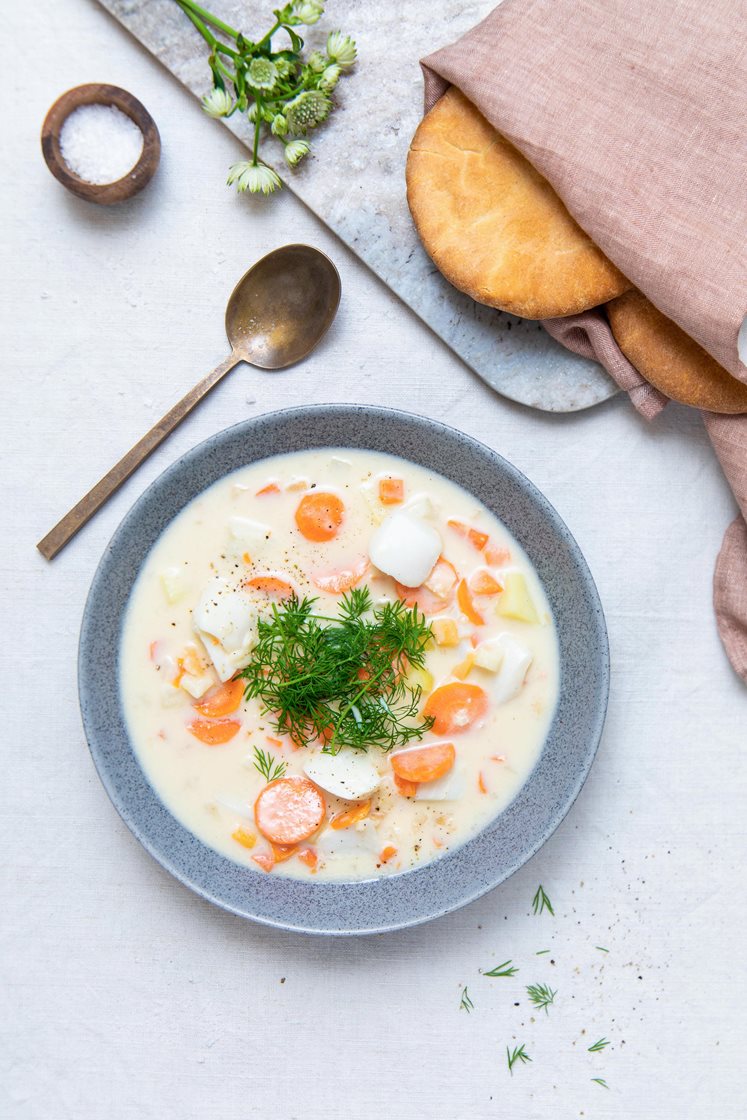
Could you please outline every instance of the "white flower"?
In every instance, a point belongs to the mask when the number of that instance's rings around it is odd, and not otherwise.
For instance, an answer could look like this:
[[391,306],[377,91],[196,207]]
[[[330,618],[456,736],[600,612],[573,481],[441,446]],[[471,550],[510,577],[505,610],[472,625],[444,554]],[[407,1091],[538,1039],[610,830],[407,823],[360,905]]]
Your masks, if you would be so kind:
[[307,25],[311,25],[317,22],[324,12],[324,5],[316,0],[294,0],[293,5],[293,13],[297,21]]
[[258,105],[256,101],[252,101],[249,105],[247,111],[247,118],[251,123],[255,123],[257,118],[258,110]]
[[321,73],[325,68],[327,66],[328,60],[324,54],[319,51],[314,51],[308,56],[307,64],[313,73]]
[[294,167],[307,155],[310,150],[310,145],[304,140],[296,139],[286,144],[284,150],[284,155],[289,166]]
[[342,73],[340,66],[336,63],[325,68],[319,80],[318,88],[328,92],[334,89]]
[[327,53],[331,61],[343,69],[347,69],[355,63],[357,55],[356,44],[352,38],[337,31],[333,31],[327,37]]
[[233,98],[224,90],[216,87],[202,98],[202,106],[204,110],[210,117],[217,118],[228,116],[234,108]]
[[273,135],[279,136],[283,136],[287,133],[288,127],[286,119],[282,113],[279,113],[274,116],[271,123],[271,131]]
[[227,182],[229,186],[236,182],[237,190],[241,192],[248,190],[252,193],[261,193],[266,196],[282,186],[280,178],[271,168],[264,164],[255,165],[248,161],[241,161],[230,166]]
[[286,105],[285,114],[288,124],[288,131],[293,135],[302,135],[322,122],[328,116],[331,106],[330,100],[323,91],[315,90],[309,90],[301,93]]
[[254,58],[250,64],[247,71],[247,81],[254,89],[272,89],[276,82],[278,77],[277,69],[273,62],[266,58]]

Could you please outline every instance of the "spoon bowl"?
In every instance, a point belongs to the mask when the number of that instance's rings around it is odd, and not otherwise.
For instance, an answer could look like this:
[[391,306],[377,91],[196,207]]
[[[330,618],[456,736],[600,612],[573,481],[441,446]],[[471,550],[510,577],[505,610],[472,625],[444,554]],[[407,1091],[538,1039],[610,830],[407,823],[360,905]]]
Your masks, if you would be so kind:
[[54,527],[36,546],[46,559],[51,560],[137,468],[229,371],[242,361],[266,370],[284,369],[305,357],[315,348],[330,326],[339,306],[341,287],[339,274],[328,257],[312,246],[293,244],[276,249],[259,260],[239,281],[228,302],[225,322],[227,335],[232,349],[230,355],[181,399]]
[[284,369],[305,357],[314,349],[333,321],[339,305],[341,290],[340,278],[336,268],[325,254],[307,245],[293,244],[275,250],[256,263],[239,281],[228,302],[225,322],[227,335],[235,356],[267,371]]

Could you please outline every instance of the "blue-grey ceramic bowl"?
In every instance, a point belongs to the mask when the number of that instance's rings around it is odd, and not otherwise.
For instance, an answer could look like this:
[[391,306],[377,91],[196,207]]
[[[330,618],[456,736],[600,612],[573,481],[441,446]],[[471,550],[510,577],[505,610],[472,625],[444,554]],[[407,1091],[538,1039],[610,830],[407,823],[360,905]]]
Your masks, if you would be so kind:
[[[464,434],[428,419],[398,411],[363,406],[333,405],[289,409],[240,423],[206,440],[165,471],[134,505],[111,540],[96,573],[84,613],[79,650],[79,694],[85,732],[99,775],[114,805],[135,836],[163,867],[201,896],[234,913],[265,924],[304,932],[336,935],[378,933],[425,922],[467,904],[504,881],[537,851],[567,814],[589,771],[602,730],[608,695],[609,667],[606,628],[598,594],[583,556],[563,521],[536,488],[502,457]],[[206,846],[174,818],[148,783],[129,742],[119,687],[119,638],[131,590],[150,549],[176,514],[199,493],[231,471],[275,454],[325,446],[369,449],[398,455],[446,475],[471,492],[503,521],[525,549],[541,578],[554,614],[559,639],[561,674],[559,703],[538,763],[512,803],[473,839],[426,866],[381,879],[346,883],[300,881],[245,868]]]

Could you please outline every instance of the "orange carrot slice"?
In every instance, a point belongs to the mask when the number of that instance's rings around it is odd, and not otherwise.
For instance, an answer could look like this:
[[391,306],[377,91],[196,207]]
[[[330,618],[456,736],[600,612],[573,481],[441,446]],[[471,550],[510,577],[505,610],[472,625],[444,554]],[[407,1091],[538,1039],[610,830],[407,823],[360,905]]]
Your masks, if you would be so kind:
[[481,794],[487,794],[487,789],[482,771],[480,771],[478,775],[478,789]]
[[440,557],[423,585],[417,588],[408,588],[401,584],[395,582],[398,597],[410,608],[417,606],[423,613],[430,614],[440,613],[448,608],[453,598],[453,594],[459,578],[454,566],[445,557]]
[[232,834],[232,838],[244,847],[251,850],[256,844],[256,835],[239,826]]
[[457,595],[457,601],[460,609],[470,621],[477,625],[484,625],[484,619],[474,606],[466,580],[463,579],[459,584]]
[[241,728],[241,724],[238,720],[224,719],[215,720],[198,718],[191,721],[188,725],[189,732],[206,745],[212,746],[224,744],[231,740]]
[[206,718],[213,719],[229,715],[237,711],[243,699],[244,693],[244,685],[242,680],[230,680],[216,686],[194,704],[194,709]]
[[381,503],[385,505],[401,503],[404,499],[404,480],[400,478],[384,478],[379,480],[379,499]]
[[298,851],[298,859],[313,871],[316,870],[318,863],[318,855],[315,849],[311,847],[307,847]]
[[368,800],[358,804],[343,812],[330,820],[330,827],[335,830],[341,830],[350,827],[369,816],[372,801]]
[[485,549],[485,558],[488,564],[494,567],[501,567],[510,562],[511,558],[510,550],[490,545]]
[[379,858],[382,863],[388,863],[397,853],[397,848],[391,845],[387,845],[381,852]]
[[453,564],[441,555],[422,585],[443,600],[450,600],[459,579],[457,571]]
[[408,780],[401,777],[395,772],[394,775],[394,782],[397,789],[402,796],[407,797],[414,797],[418,789],[418,783],[414,781]]
[[453,743],[438,743],[406,749],[391,755],[391,764],[395,774],[406,781],[418,783],[434,781],[442,777],[453,767],[456,755]]
[[434,719],[433,730],[438,735],[459,733],[467,730],[486,715],[488,708],[488,696],[482,688],[473,684],[458,682],[451,682],[436,689],[429,697],[424,708],[424,715]]
[[478,595],[493,596],[503,592],[503,585],[489,572],[484,569],[480,569],[472,575],[469,581],[469,588],[472,593]]
[[271,848],[274,858],[275,864],[284,862],[291,858],[297,851],[297,845],[280,845],[271,843]]
[[242,582],[242,587],[250,589],[259,593],[270,599],[288,599],[294,594],[294,588],[286,581],[271,575],[252,577]]
[[280,493],[280,488],[276,482],[271,482],[256,492],[255,496],[262,497]]
[[311,580],[318,589],[336,594],[342,594],[358,584],[369,568],[369,561],[367,557],[361,557],[349,566],[327,574],[316,574],[311,576]]
[[489,540],[488,534],[469,526],[464,523],[457,520],[450,519],[447,523],[458,535],[468,540],[476,550],[481,551],[485,548]]
[[264,871],[269,872],[273,869],[275,862],[274,856],[268,852],[260,852],[252,857],[253,861],[259,865]]
[[317,787],[307,779],[300,776],[294,776],[278,779],[268,784],[259,794],[255,803],[255,821],[259,830],[271,843],[284,846],[297,844],[311,836],[320,827],[325,815],[325,802]]
[[344,504],[337,495],[327,492],[313,492],[305,494],[296,510],[295,519],[298,529],[305,538],[314,542],[324,542],[332,539],[337,535],[344,518]]

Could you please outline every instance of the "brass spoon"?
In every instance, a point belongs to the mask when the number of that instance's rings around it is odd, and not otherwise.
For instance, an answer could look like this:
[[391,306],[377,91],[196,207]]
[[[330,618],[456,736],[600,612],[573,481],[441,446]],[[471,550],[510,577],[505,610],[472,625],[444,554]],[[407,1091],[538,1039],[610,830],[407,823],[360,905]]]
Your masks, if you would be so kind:
[[211,389],[241,360],[266,370],[284,369],[305,357],[314,349],[333,321],[340,301],[341,286],[338,272],[329,258],[315,248],[299,243],[279,248],[258,261],[243,277],[234,290],[227,305],[225,323],[232,353],[174,406],[62,519],[36,546],[43,556],[50,561]]

